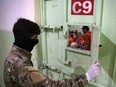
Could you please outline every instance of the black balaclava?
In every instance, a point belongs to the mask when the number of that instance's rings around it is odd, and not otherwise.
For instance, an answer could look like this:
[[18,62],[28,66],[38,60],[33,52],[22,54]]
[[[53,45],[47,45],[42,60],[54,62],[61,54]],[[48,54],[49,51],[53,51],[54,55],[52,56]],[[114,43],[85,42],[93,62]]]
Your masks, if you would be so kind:
[[19,47],[24,49],[30,52],[31,52],[33,48],[38,42],[38,40],[36,39],[32,39],[30,38],[34,36],[32,35],[39,35],[41,31],[39,26],[36,22],[35,24],[34,22],[24,18],[19,18],[17,22],[14,24],[13,28],[13,32],[15,40],[14,43],[16,46],[20,46]]
[[16,46],[20,46],[19,47],[24,49],[30,52],[31,52],[34,46],[38,43],[38,39],[33,39],[29,38],[16,35],[15,36],[15,41],[14,43]]

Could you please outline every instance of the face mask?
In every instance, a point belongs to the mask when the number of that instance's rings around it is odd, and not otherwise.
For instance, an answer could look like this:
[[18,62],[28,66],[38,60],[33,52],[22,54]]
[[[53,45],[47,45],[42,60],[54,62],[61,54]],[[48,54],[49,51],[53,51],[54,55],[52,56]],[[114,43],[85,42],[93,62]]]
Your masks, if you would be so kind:
[[15,36],[15,40],[14,44],[20,47],[21,48],[22,48],[30,52],[31,52],[34,46],[38,43],[38,39],[32,39],[18,36]]

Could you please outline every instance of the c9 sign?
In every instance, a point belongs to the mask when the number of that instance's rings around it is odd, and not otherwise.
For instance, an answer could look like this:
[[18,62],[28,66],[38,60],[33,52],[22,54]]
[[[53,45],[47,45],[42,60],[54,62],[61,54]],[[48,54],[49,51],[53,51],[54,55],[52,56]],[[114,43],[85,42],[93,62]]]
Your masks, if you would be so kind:
[[72,0],[71,5],[71,14],[74,15],[93,15],[94,1],[95,0]]

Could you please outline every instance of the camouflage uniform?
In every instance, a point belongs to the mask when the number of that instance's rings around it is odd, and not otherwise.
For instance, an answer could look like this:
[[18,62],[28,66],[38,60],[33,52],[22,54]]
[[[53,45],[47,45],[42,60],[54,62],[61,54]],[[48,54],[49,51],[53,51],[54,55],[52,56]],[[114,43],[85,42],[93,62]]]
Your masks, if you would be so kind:
[[83,87],[88,83],[86,78],[85,75],[80,76],[76,76],[69,79],[66,79],[55,81],[46,77],[42,74],[40,73],[36,70],[34,68],[31,61],[31,53],[23,49],[18,47],[15,45],[14,44],[8,56],[5,61],[4,66],[4,78],[6,87]]

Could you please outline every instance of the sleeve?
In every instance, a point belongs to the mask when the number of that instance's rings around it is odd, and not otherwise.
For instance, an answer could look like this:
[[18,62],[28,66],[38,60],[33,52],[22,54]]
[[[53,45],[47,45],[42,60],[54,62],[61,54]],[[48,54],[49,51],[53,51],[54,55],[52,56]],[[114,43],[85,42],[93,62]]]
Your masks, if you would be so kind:
[[[20,67],[18,69],[18,82],[17,80],[18,84],[20,84],[21,87],[36,87],[36,86],[33,86],[43,81],[46,77],[40,73],[36,70],[35,69],[34,67],[30,66],[27,65],[23,63],[23,64],[20,65],[19,63]],[[37,87],[38,87],[40,86],[37,86]]]
[[65,79],[56,81],[48,78],[39,84],[40,85],[35,87],[84,87],[88,82],[85,75],[80,75],[82,76],[76,76],[69,79]]
[[35,69],[34,67],[30,66],[21,65],[20,69],[19,73],[20,71],[19,75],[18,80],[19,78],[19,82],[21,85],[21,87],[74,87],[72,86],[80,87],[84,87],[88,82],[86,78],[86,75],[76,76],[69,79],[65,79],[59,80],[55,81],[57,80],[53,80],[51,79],[46,77],[42,74],[36,70]]
[[28,71],[28,66],[24,64],[21,64],[18,69],[18,76],[17,77],[18,81],[15,81],[22,87],[33,87],[33,85],[30,75]]

